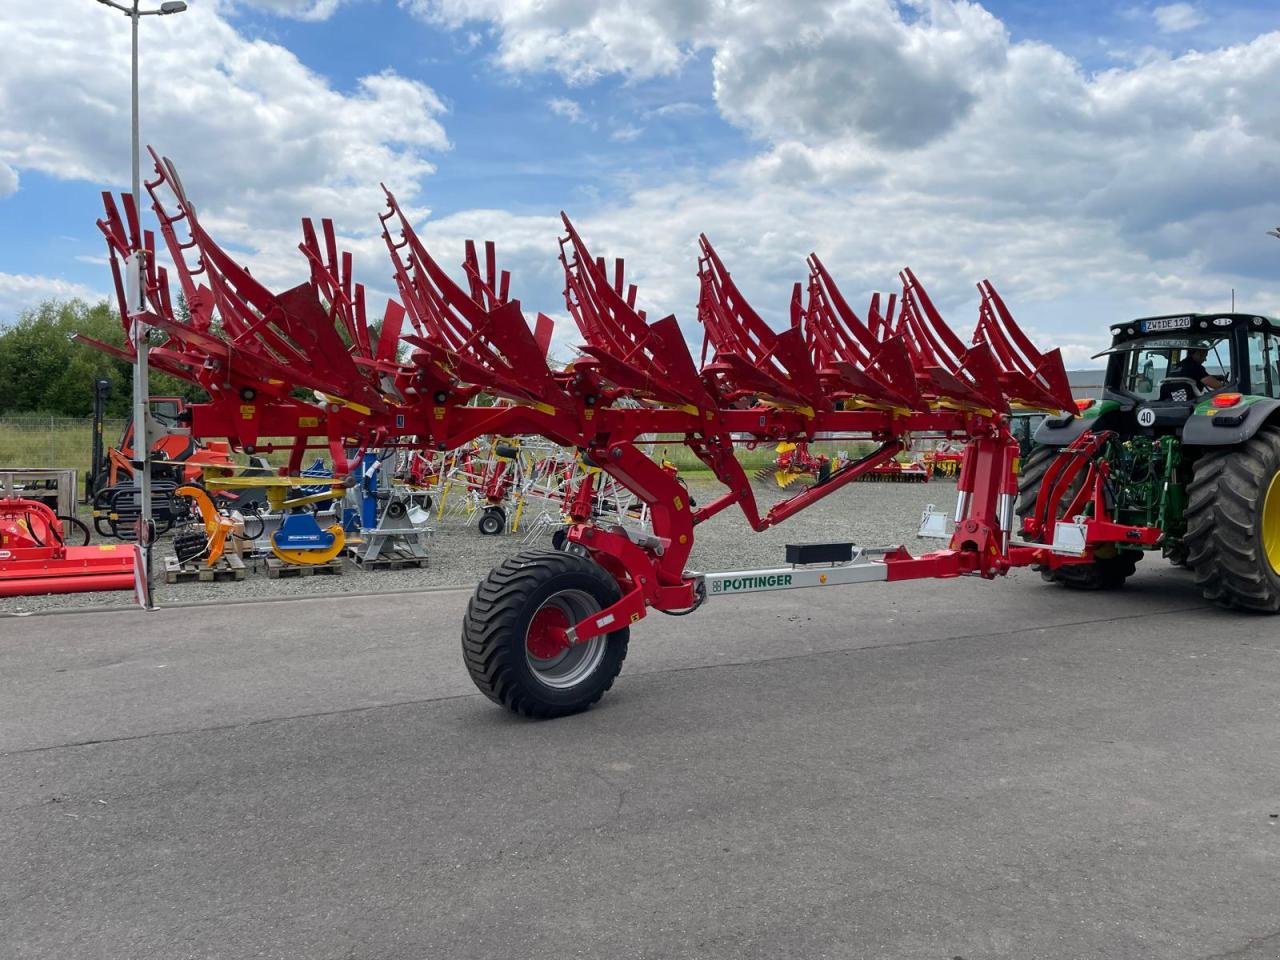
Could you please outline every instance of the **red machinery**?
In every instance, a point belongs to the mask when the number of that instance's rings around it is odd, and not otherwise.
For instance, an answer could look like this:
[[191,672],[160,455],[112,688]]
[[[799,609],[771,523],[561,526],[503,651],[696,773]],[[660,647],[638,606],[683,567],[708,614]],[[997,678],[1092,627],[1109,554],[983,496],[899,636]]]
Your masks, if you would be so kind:
[[[695,363],[674,315],[651,321],[636,306],[636,287],[625,282],[623,265],[594,258],[566,216],[560,246],[566,302],[583,338],[578,359],[561,371],[546,362],[552,324],[543,314],[530,327],[489,242],[482,258],[468,241],[460,286],[433,259],[390,192],[381,219],[401,302],[388,302],[378,336],[370,335],[363,286],[353,283],[351,255],[338,252],[332,223],[304,221],[301,251],[311,267],[308,281],[277,295],[258,282],[205,233],[170,163],[155,155],[158,178],[147,185],[191,315],[186,322],[175,317],[167,277],[127,195],[121,212],[109,194],[104,222],[119,293],[122,256],[145,250],[148,321],[168,338],[152,352],[154,366],[203,386],[212,400],[190,407],[193,436],[220,437],[245,452],[287,449],[295,473],[308,449],[327,448],[339,474],[350,469],[350,451],[395,446],[449,450],[482,435],[536,434],[580,451],[584,463],[601,467],[650,509],[653,536],[593,522],[575,497],[564,551],[523,553],[499,566],[478,587],[463,627],[464,660],[480,690],[525,716],[553,716],[588,707],[611,685],[625,656],[630,626],[653,608],[670,613],[691,613],[708,595],[812,585],[976,574],[991,578],[1019,565],[1085,563],[1092,540],[1088,536],[1079,555],[1063,556],[1047,538],[1019,545],[1014,527],[1016,445],[1006,426],[1011,402],[1051,410],[1074,410],[1060,354],[1035,350],[988,283],[981,284],[982,319],[969,346],[948,328],[911,270],[901,272],[902,296],[873,297],[866,323],[854,313],[817,257],[810,257],[808,284],[794,287],[790,328],[775,332],[750,307],[706,236],[700,238],[698,317],[705,331],[701,363]],[[844,545],[793,552],[791,568],[703,575],[686,569],[697,525],[735,505],[756,531],[772,526],[896,457],[915,438],[961,441],[967,445],[950,547],[914,558],[900,547],[872,554]],[[873,440],[877,448],[761,514],[734,443],[807,442],[823,438]],[[678,435],[728,490],[695,508],[678,480],[642,452],[636,441],[650,434]],[[490,407],[472,403],[480,393],[500,399]],[[401,339],[414,349],[402,360]]]
[[134,547],[119,544],[88,546],[66,546],[62,523],[50,508],[37,500],[16,499],[0,499],[0,596],[14,596],[124,589],[134,588]]

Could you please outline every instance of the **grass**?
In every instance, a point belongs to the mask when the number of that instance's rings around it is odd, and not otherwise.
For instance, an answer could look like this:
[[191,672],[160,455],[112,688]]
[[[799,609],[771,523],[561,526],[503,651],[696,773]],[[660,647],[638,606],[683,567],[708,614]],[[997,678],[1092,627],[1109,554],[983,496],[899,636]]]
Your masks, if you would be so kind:
[[[82,495],[92,457],[92,423],[90,419],[26,416],[0,417],[0,470],[20,468],[48,469],[57,468],[77,470]],[[104,441],[107,446],[116,445],[123,430],[124,420],[107,420],[104,425]]]

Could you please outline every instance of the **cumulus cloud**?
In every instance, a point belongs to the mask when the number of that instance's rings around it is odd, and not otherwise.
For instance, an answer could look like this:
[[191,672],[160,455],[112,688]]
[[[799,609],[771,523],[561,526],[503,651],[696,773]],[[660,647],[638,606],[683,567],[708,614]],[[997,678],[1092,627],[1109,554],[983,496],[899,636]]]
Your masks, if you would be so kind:
[[[175,160],[206,222],[266,277],[296,278],[300,269],[287,254],[297,243],[298,220],[304,215],[333,216],[341,229],[358,236],[375,231],[382,198],[378,181],[387,181],[408,207],[418,203],[422,179],[434,170],[432,157],[451,148],[441,120],[446,108],[431,87],[388,70],[359,78],[351,92],[340,92],[281,45],[242,36],[224,17],[225,5],[207,1],[178,16],[152,18],[142,24],[142,137]],[[56,178],[125,186],[129,179],[130,40],[126,20],[91,4],[72,17],[63,0],[51,4],[0,8],[0,41],[7,50],[40,50],[40,56],[0,58],[0,195],[13,189],[13,171],[33,170]],[[296,11],[324,6],[293,4]]]
[[558,73],[571,83],[588,83],[606,74],[619,73],[633,79],[645,79],[673,72],[686,61],[723,0],[618,0],[609,3],[572,0],[398,0],[401,7],[429,22],[454,27],[476,21],[490,21],[498,36],[497,60],[503,67],[514,72],[547,71]]
[[95,302],[105,296],[105,288],[96,291],[84,285],[49,276],[14,274],[0,272],[0,319],[7,320],[15,317],[23,310],[50,299],[79,299],[88,302]]
[[737,5],[721,21],[722,39],[717,45],[713,61],[716,100],[726,118],[767,138],[789,136],[824,139],[847,133],[890,147],[917,147],[943,134],[966,116],[978,98],[983,79],[1003,68],[1009,40],[1001,23],[977,4],[941,2],[927,5],[909,22],[893,0],[848,0],[842,3],[810,2],[798,4],[753,3]]

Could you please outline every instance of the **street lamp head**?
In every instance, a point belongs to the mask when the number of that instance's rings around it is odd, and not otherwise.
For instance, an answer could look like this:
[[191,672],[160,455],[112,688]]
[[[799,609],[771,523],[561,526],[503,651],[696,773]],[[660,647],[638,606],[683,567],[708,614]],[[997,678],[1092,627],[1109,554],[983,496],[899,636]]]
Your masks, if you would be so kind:
[[187,10],[187,4],[181,0],[170,0],[161,4],[159,12],[162,14],[174,14],[183,12]]

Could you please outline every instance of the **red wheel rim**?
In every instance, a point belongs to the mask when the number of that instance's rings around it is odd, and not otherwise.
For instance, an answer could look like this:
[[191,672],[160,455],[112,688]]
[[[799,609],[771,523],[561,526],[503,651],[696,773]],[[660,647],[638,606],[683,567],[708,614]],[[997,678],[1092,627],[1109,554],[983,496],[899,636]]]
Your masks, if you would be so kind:
[[537,611],[528,629],[526,643],[528,651],[533,658],[540,660],[552,660],[570,647],[566,631],[571,625],[565,612],[557,606],[546,606]]

